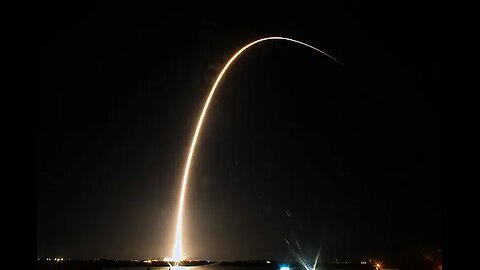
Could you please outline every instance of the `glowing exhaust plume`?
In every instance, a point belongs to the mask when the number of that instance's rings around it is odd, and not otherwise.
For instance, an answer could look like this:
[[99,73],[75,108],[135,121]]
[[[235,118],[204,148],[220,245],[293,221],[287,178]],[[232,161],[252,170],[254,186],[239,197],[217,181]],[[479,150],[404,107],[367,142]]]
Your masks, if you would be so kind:
[[183,217],[184,201],[191,162],[197,141],[202,125],[205,116],[209,106],[212,97],[217,87],[223,76],[229,67],[236,59],[239,56],[248,48],[258,43],[269,40],[283,40],[297,43],[310,48],[323,54],[341,65],[343,64],[326,53],[310,45],[293,39],[281,37],[267,37],[252,42],[246,45],[234,54],[226,64],[218,76],[210,91],[210,93],[204,105],[202,112],[198,121],[194,135],[191,144],[185,168],[183,177],[178,209],[177,218],[176,235],[173,253],[173,257],[164,259],[167,261],[171,261],[178,262],[184,259],[185,257],[182,253],[182,227]]

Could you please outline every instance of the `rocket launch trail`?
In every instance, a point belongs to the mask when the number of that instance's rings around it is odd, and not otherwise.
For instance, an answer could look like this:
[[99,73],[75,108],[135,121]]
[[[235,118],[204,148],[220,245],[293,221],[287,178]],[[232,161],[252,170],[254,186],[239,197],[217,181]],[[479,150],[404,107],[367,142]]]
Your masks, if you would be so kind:
[[326,56],[342,66],[343,64],[331,56],[317,48],[300,41],[283,37],[267,37],[265,38],[259,39],[249,43],[240,49],[230,58],[221,71],[212,87],[203,107],[203,109],[199,118],[197,124],[192,140],[186,163],[183,176],[177,214],[177,221],[175,239],[173,250],[173,256],[169,258],[165,258],[166,261],[171,261],[178,262],[184,259],[182,244],[182,236],[183,214],[184,205],[190,167],[197,142],[202,126],[204,120],[208,110],[210,102],[216,90],[219,83],[222,79],[231,64],[233,64],[237,58],[249,48],[264,41],[272,41],[276,40],[287,41],[302,45],[314,50]]

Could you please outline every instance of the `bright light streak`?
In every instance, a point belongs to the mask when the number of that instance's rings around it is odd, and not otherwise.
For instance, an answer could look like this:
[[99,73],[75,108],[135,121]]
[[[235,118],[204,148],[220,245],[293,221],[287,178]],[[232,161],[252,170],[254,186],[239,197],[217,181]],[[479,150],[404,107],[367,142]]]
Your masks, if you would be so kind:
[[173,256],[170,258],[166,258],[163,260],[177,262],[185,259],[182,250],[182,230],[184,202],[190,167],[198,137],[200,133],[204,118],[207,112],[211,100],[219,83],[230,66],[246,49],[258,43],[269,40],[283,40],[293,42],[310,48],[323,54],[341,65],[344,65],[328,54],[310,45],[293,39],[282,37],[268,37],[266,38],[259,39],[248,44],[243,47],[234,54],[226,64],[218,76],[210,91],[210,93],[205,103],[201,114],[197,124],[190,148],[184,172],[182,183],[177,216],[177,221],[175,239],[173,250]]
[[319,250],[315,259],[314,265],[312,269],[312,270],[316,270],[316,267],[320,253],[320,250]]
[[296,252],[292,250],[294,255],[296,258],[297,262],[301,264],[305,270],[311,270],[311,269],[305,260]]
[[290,267],[288,266],[282,266],[281,265],[280,270],[290,270]]

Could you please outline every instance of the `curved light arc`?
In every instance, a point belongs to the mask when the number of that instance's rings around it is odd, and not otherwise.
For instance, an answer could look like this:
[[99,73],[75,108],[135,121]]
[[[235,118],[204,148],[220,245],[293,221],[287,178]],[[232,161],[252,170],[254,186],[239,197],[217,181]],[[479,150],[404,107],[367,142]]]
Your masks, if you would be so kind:
[[217,78],[211,89],[207,99],[204,104],[203,109],[197,124],[190,148],[184,171],[177,215],[177,221],[175,243],[172,258],[165,258],[165,260],[178,262],[184,259],[186,257],[182,253],[182,229],[183,217],[184,201],[190,168],[192,159],[204,119],[209,107],[210,102],[216,90],[219,83],[230,66],[243,52],[252,46],[261,42],[269,40],[283,40],[292,42],[303,45],[321,53],[342,66],[343,64],[330,55],[315,47],[297,40],[283,37],[268,37],[266,38],[259,39],[248,44],[243,47],[234,54],[225,65],[217,77]]

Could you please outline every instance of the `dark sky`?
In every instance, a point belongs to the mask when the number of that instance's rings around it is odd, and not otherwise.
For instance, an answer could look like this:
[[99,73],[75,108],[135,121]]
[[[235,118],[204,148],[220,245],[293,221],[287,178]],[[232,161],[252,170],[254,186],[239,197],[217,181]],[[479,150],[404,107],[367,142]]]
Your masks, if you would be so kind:
[[39,257],[60,256],[75,258],[125,258],[163,257],[171,254],[178,193],[186,155],[199,112],[219,69],[238,48],[258,38],[275,35],[299,39],[323,50],[345,63],[344,68],[313,51],[292,43],[277,41],[266,42],[246,52],[227,74],[213,101],[200,138],[191,173],[185,215],[185,247],[189,258],[225,260],[240,259],[287,258],[289,253],[284,238],[298,242],[306,252],[322,247],[322,257],[378,257],[392,260],[441,246],[442,224],[442,119],[443,111],[442,66],[443,34],[442,5],[435,1],[411,4],[362,1],[353,4],[345,2],[244,2],[191,4],[179,1],[174,3],[119,3],[115,1],[73,1],[62,2],[42,1],[37,3],[37,251]]

